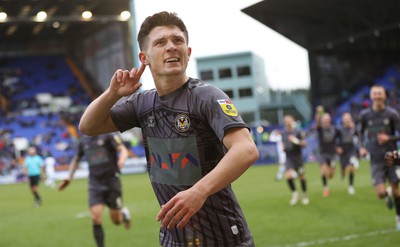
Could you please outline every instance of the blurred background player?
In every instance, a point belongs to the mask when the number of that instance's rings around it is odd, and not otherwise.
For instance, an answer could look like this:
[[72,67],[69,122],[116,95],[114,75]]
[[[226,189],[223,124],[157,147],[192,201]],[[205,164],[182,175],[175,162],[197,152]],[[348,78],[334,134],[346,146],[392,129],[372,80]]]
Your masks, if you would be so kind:
[[89,204],[91,216],[93,224],[93,234],[98,247],[103,247],[105,235],[102,226],[102,216],[105,204],[109,208],[111,220],[114,224],[118,225],[124,223],[126,229],[130,228],[130,214],[128,208],[122,208],[122,186],[120,178],[121,171],[128,156],[128,151],[117,133],[111,133],[92,137],[84,136],[79,140],[77,153],[70,165],[69,174],[68,178],[63,181],[59,186],[59,190],[62,190],[72,181],[74,173],[77,168],[80,161],[85,156],[89,169]]
[[290,189],[292,193],[292,197],[290,201],[290,205],[294,205],[297,204],[299,198],[294,181],[293,175],[295,170],[296,171],[300,179],[302,191],[302,204],[306,205],[310,202],[307,195],[307,191],[305,175],[303,164],[302,149],[306,145],[305,136],[304,132],[295,128],[295,121],[293,117],[287,114],[284,118],[284,124],[285,128],[282,134],[283,147],[286,154],[286,160],[284,164],[286,172],[286,179]]
[[349,179],[348,192],[351,196],[355,194],[354,183],[355,167],[357,159],[355,152],[356,150],[355,141],[357,137],[356,132],[355,125],[352,118],[351,114],[346,112],[342,116],[342,125],[339,129],[340,134],[339,137],[339,141],[337,149],[337,153],[339,154],[341,167],[341,176],[343,180],[345,176],[347,170],[349,173]]
[[326,197],[330,195],[330,191],[328,185],[327,178],[333,178],[335,166],[336,156],[336,148],[337,140],[339,133],[336,127],[332,125],[331,121],[331,117],[329,113],[324,112],[324,108],[321,106],[316,107],[316,127],[318,135],[319,147],[319,162],[320,166],[321,176],[323,187],[323,196]]
[[44,162],[42,157],[36,153],[36,148],[34,147],[29,147],[27,156],[25,157],[24,164],[24,174],[28,176],[30,184],[30,188],[32,193],[34,196],[34,207],[39,207],[42,203],[42,199],[38,192],[38,188],[40,180],[45,178],[45,173]]
[[286,158],[286,154],[283,148],[283,145],[281,131],[277,129],[276,129],[271,132],[269,137],[269,141],[277,143],[276,144],[277,151],[278,157],[278,170],[275,178],[279,181],[283,178],[283,175],[285,171],[285,165],[284,165]]
[[[398,188],[399,179],[396,173],[395,167],[385,165],[385,153],[397,149],[396,141],[400,138],[396,134],[400,129],[400,118],[398,112],[393,108],[386,105],[386,95],[385,88],[379,85],[373,85],[370,90],[370,98],[373,106],[360,112],[359,120],[360,124],[360,156],[363,157],[370,153],[370,162],[372,182],[375,188],[376,195],[381,199],[385,199],[388,208],[393,209],[393,201],[391,196],[393,196],[396,213],[396,229],[400,231],[400,194]],[[388,179],[391,190],[387,191],[384,185]]]
[[46,151],[45,155],[44,162],[45,167],[46,175],[45,185],[50,187],[52,188],[56,188],[55,178],[55,169],[56,159],[55,159],[50,151]]

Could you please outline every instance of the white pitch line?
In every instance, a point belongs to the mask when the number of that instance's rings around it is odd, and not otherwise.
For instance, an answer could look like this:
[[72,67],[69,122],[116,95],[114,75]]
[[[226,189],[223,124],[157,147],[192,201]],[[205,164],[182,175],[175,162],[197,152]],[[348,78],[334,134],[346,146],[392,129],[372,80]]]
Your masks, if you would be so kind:
[[86,212],[80,212],[76,214],[76,218],[78,219],[86,217],[89,217],[90,216],[89,212],[85,211]]
[[271,247],[303,247],[315,245],[322,245],[328,243],[338,242],[347,241],[360,238],[367,237],[375,236],[379,235],[383,235],[391,233],[395,231],[394,229],[385,229],[387,230],[382,230],[364,233],[356,234],[352,234],[341,237],[335,237],[323,239],[316,240],[312,240],[307,242],[300,242],[292,244],[280,245],[276,245]]

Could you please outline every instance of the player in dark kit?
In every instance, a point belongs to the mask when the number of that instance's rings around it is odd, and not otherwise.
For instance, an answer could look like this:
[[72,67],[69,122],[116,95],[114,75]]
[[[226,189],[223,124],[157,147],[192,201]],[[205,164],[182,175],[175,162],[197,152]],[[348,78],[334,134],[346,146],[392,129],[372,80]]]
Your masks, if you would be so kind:
[[339,129],[340,134],[339,137],[339,141],[337,151],[340,157],[341,168],[341,172],[342,178],[344,178],[347,170],[349,173],[349,181],[348,192],[351,196],[355,194],[354,184],[355,168],[356,162],[358,162],[356,155],[356,147],[355,143],[357,139],[357,135],[354,122],[353,122],[351,114],[346,112],[342,116],[342,125]]
[[[142,64],[139,69],[134,68],[130,71],[117,70],[111,80],[109,88],[88,106],[80,121],[80,131],[92,135],[118,130],[123,131],[136,127],[141,128],[146,152],[149,177],[161,208],[156,218],[161,224],[159,237],[161,246],[254,246],[254,241],[242,211],[234,194],[230,184],[249,168],[258,158],[258,151],[247,126],[243,121],[227,95],[217,88],[202,81],[187,77],[186,70],[191,50],[188,46],[188,32],[183,22],[175,13],[160,12],[148,17],[142,24],[138,36],[140,50],[139,57]],[[141,85],[139,80],[146,66],[149,66],[156,89],[137,91]],[[118,102],[121,98],[130,95],[129,99]]]
[[284,122],[285,128],[282,134],[282,138],[285,154],[286,152],[286,160],[284,164],[285,165],[286,177],[287,182],[292,193],[292,197],[289,204],[293,206],[293,205],[297,204],[299,197],[295,187],[293,175],[295,170],[299,176],[301,184],[302,192],[302,205],[308,205],[309,201],[307,194],[306,180],[305,175],[303,164],[302,148],[306,145],[305,136],[304,132],[295,128],[295,122],[293,117],[289,115],[284,117]]
[[122,188],[120,178],[120,171],[124,165],[128,155],[128,151],[117,133],[112,133],[91,137],[87,136],[83,136],[79,141],[77,153],[75,157],[70,164],[69,175],[59,186],[59,190],[63,190],[68,185],[72,179],[80,161],[85,156],[89,169],[89,204],[93,225],[93,234],[98,247],[104,247],[104,232],[102,226],[102,216],[105,204],[109,208],[111,220],[117,225],[124,223],[126,229],[129,229],[131,220],[128,208],[122,208]]
[[331,121],[331,117],[329,113],[325,113],[322,106],[318,106],[316,109],[316,126],[318,135],[319,147],[319,161],[322,181],[323,187],[323,196],[326,197],[330,195],[330,191],[328,185],[327,179],[333,178],[335,166],[336,156],[336,150],[339,133],[338,129],[332,125]]
[[365,156],[369,151],[370,157],[371,176],[375,191],[377,196],[381,199],[385,199],[389,209],[393,208],[393,202],[391,198],[390,191],[388,192],[385,187],[386,180],[390,182],[391,193],[393,197],[396,211],[396,226],[397,230],[400,230],[400,193],[398,188],[399,180],[394,166],[385,166],[385,153],[397,149],[396,141],[400,139],[396,134],[400,129],[400,118],[398,112],[393,108],[386,105],[386,93],[384,87],[379,85],[373,85],[370,90],[370,98],[372,102],[372,107],[364,110],[360,112],[359,120],[360,124],[360,157]]

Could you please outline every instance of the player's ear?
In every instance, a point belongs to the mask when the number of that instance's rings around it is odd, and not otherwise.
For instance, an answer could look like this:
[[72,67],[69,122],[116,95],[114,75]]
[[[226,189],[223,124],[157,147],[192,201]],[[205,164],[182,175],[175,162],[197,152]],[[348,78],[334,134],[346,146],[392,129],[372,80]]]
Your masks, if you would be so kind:
[[139,60],[140,60],[142,64],[148,65],[150,64],[148,60],[146,55],[142,52],[140,52],[139,55]]

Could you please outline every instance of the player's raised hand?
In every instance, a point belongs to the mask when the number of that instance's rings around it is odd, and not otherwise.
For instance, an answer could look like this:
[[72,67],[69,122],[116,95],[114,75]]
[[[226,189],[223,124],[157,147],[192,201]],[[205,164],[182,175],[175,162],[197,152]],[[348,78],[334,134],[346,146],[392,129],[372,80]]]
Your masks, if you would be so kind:
[[61,191],[63,190],[69,185],[70,181],[69,179],[64,179],[58,187],[58,190]]
[[110,90],[114,93],[121,97],[127,96],[130,95],[135,92],[140,88],[142,84],[139,81],[140,78],[144,71],[146,66],[145,64],[141,64],[140,69],[134,68],[131,71],[118,69],[114,74],[111,80],[110,85]]

